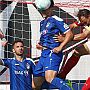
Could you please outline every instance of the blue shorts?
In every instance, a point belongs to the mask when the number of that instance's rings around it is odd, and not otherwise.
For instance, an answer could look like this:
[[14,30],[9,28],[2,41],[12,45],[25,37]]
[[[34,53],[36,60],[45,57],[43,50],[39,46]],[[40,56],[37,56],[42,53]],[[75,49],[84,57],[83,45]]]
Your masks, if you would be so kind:
[[41,56],[38,63],[35,68],[35,72],[36,76],[44,76],[46,70],[47,71],[48,70],[59,71],[59,67],[62,60],[63,55],[62,52],[58,53],[58,54],[51,51],[53,50],[48,49],[46,49],[42,51]]

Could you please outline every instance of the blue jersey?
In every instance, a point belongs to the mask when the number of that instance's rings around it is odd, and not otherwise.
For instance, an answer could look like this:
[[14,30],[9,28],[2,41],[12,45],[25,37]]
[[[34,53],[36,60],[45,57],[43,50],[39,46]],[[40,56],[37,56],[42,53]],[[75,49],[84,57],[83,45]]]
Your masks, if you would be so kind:
[[32,90],[32,75],[35,67],[33,61],[32,63],[31,59],[27,58],[25,59],[21,62],[17,60],[14,58],[10,59],[3,59],[3,64],[9,68],[10,72],[10,90]]
[[55,34],[60,34],[58,33],[62,34],[66,33],[69,29],[70,30],[68,25],[64,23],[64,21],[60,18],[56,16],[51,16],[53,17],[50,17],[47,19],[41,21],[40,24],[40,31],[41,35],[40,40],[40,44],[44,47],[48,47],[46,48],[52,49],[60,45],[60,42],[55,42],[55,40],[53,38]]

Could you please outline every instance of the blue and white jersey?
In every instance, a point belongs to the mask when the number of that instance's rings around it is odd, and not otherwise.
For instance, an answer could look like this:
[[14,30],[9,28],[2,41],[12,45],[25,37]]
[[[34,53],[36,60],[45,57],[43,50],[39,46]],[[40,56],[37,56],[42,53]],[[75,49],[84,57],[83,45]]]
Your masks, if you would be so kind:
[[10,90],[32,90],[32,75],[34,71],[35,66],[33,62],[30,58],[26,58],[21,62],[17,60],[14,58],[10,59],[2,59],[4,65],[8,67],[10,71]]
[[64,22],[62,19],[56,16],[51,16],[53,17],[50,17],[47,19],[42,20],[40,23],[40,31],[41,35],[40,40],[40,44],[44,47],[48,47],[46,48],[52,49],[60,45],[60,42],[55,42],[55,40],[53,38],[56,33],[58,36],[59,32],[60,34],[64,34],[69,30],[70,30],[68,25],[65,23]]

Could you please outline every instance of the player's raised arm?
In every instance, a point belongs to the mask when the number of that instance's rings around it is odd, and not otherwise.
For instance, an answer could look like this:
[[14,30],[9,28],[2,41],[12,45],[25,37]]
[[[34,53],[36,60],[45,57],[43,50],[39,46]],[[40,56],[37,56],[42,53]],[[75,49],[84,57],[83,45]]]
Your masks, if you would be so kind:
[[[8,43],[5,38],[3,38],[0,43],[4,48],[7,44]],[[2,58],[0,58],[0,65],[4,65],[4,63]],[[1,33],[1,32],[0,31],[0,33]],[[0,36],[0,38],[1,38],[1,37]]]
[[74,39],[72,40],[76,41],[79,41],[85,39],[87,36],[88,38],[88,36],[90,33],[90,31],[86,30],[82,33],[74,35]]
[[[64,36],[60,34],[61,35],[56,35],[53,37],[56,42],[63,42],[65,38],[65,36]],[[69,26],[71,30],[78,27],[79,26],[81,25],[77,22],[75,22],[69,25]]]
[[0,65],[3,65],[3,62],[1,58],[0,61]]

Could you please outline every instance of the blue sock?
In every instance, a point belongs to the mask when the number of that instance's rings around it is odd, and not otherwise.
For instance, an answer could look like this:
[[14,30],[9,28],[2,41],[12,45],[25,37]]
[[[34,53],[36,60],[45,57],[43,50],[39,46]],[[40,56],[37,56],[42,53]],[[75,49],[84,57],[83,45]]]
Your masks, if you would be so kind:
[[56,86],[55,86],[51,84],[46,81],[44,81],[42,85],[40,90],[45,89],[57,89]]
[[[61,79],[56,77],[56,78],[53,79],[51,83],[54,87],[55,86],[60,90],[73,90],[65,83],[66,82]],[[49,88],[52,89],[52,87]]]
[[44,89],[48,89],[49,87],[49,83],[45,81],[44,81],[42,85],[41,84],[41,89],[40,90]]

